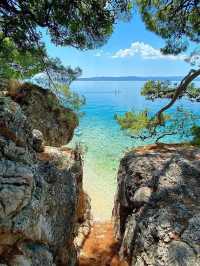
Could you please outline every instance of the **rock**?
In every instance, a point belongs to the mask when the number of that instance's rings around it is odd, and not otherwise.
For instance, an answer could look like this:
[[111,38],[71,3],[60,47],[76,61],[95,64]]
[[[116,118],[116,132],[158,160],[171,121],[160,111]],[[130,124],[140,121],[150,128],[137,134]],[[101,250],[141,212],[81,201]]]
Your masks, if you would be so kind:
[[76,114],[70,109],[60,105],[58,98],[50,91],[29,83],[25,83],[20,86],[18,86],[16,92],[11,94],[13,100],[17,102],[21,107],[24,113],[29,119],[32,129],[36,129],[42,132],[44,137],[45,145],[60,147],[60,146],[68,143],[72,139],[75,129],[78,125],[78,118]]
[[9,265],[14,266],[39,266],[43,265],[48,266],[56,266],[55,262],[54,264],[54,259],[52,255],[49,251],[47,247],[45,245],[37,244],[35,242],[34,246],[33,244],[28,242],[29,243],[24,243],[20,245],[20,251],[25,255],[14,255],[9,262]]
[[[5,146],[7,150],[4,149],[4,153],[6,153],[6,156],[10,156],[17,159],[19,156],[18,147],[23,148],[25,150],[29,149],[30,151],[32,148],[32,136],[30,124],[28,122],[27,118],[23,113],[21,110],[20,106],[7,97],[0,97],[0,124],[1,142],[1,146],[3,145]],[[9,149],[8,145],[5,145],[6,140],[5,142],[3,139],[7,140],[8,138],[11,143],[10,145],[17,144],[14,146],[17,146],[14,154],[9,153]]]
[[32,147],[33,140],[32,139],[31,129],[28,123],[27,119],[21,111],[20,107],[9,98],[0,98],[0,189],[0,218],[3,219],[8,217],[16,212],[16,210],[20,211],[22,209],[29,203],[34,185],[34,175],[35,171],[34,167],[35,159],[35,154]]
[[77,233],[80,215],[81,211],[77,212],[82,192],[82,163],[80,155],[71,149],[65,150],[61,148],[43,147],[42,134],[36,130],[32,131],[32,127],[29,120],[18,104],[7,97],[8,98],[0,98],[0,264],[6,264],[12,266],[74,266],[77,262],[77,253],[74,243],[74,239]]
[[81,249],[91,230],[92,225],[91,206],[91,200],[89,196],[88,196],[86,192],[82,191],[79,195],[79,198],[77,212],[78,217],[77,230],[77,235],[74,240],[74,243],[77,250],[80,251],[80,249]]
[[142,187],[140,188],[135,192],[133,200],[135,205],[136,207],[136,205],[139,206],[143,205],[144,203],[148,203],[150,199],[152,192],[152,190],[148,187]]
[[31,261],[29,260],[24,256],[20,255],[15,255],[17,256],[14,256],[10,262],[10,265],[15,266],[31,266]]
[[199,262],[197,265],[196,255],[192,247],[186,243],[181,241],[176,241],[172,240],[169,245],[168,249],[169,255],[168,264],[169,266],[180,265],[189,265],[187,266],[199,265]]
[[142,266],[146,265],[153,266],[196,266],[200,265],[200,159],[200,149],[192,147],[184,147],[180,145],[154,145],[136,149],[126,154],[121,161],[118,176],[118,185],[113,214],[114,213],[116,236],[120,242],[120,255],[128,261],[130,266]]
[[36,152],[43,152],[44,150],[44,141],[43,134],[38,130],[34,129],[32,132],[33,138],[33,147]]

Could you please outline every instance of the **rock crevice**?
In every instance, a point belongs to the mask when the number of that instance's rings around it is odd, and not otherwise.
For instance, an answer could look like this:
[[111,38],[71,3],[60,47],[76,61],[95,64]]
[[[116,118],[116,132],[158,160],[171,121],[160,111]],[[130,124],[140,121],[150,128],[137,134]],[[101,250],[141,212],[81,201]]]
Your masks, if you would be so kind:
[[[35,95],[39,93],[41,98],[41,91],[37,92],[30,89],[27,93],[26,89],[21,97],[0,97],[0,264],[11,266],[73,266],[77,264],[77,248],[75,247],[74,240],[77,234],[80,223],[84,221],[84,210],[78,211],[80,204],[83,191],[82,184],[82,161],[80,153],[69,148],[45,146],[45,144],[55,144],[57,139],[61,136],[60,141],[57,146],[63,144],[65,138],[67,144],[71,136],[66,140],[66,134],[61,134],[67,129],[63,126],[64,120],[60,121],[58,115],[57,120],[59,129],[57,134],[53,127],[52,129],[39,126],[40,111],[43,110],[43,114],[48,122],[49,115],[55,121],[55,113],[48,114],[45,104],[41,101],[37,102],[39,110],[34,110],[36,102],[32,105],[32,100],[38,99]],[[52,99],[56,102],[56,97],[51,94]],[[53,135],[51,137],[46,133],[50,131]]]

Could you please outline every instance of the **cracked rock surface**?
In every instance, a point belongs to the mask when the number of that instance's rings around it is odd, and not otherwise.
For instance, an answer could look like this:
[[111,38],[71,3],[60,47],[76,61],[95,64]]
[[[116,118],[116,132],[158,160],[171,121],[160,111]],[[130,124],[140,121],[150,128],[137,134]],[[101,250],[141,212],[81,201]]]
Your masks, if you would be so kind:
[[121,161],[118,176],[118,187],[115,201],[114,214],[116,235],[120,242],[120,256],[125,257],[131,266],[196,266],[200,265],[200,149],[192,147],[183,147],[176,145],[166,145],[154,145],[147,147],[141,148],[128,152]]
[[8,97],[0,97],[0,265],[19,266],[74,266],[77,262],[77,256],[74,244],[74,238],[76,234],[77,223],[79,219],[77,212],[80,199],[80,193],[82,190],[82,163],[79,154],[69,149],[51,147],[43,146],[43,138],[42,133],[38,131],[32,131],[32,127],[29,120],[20,107],[21,106]]
[[[21,108],[24,113],[28,118],[33,129],[38,130],[42,132],[45,144],[46,145],[54,146],[59,147],[68,143],[72,139],[75,129],[78,125],[78,118],[72,110],[61,105],[58,99],[51,91],[29,83],[23,83],[16,91],[16,92],[11,94],[12,99],[19,104]],[[42,139],[36,131],[34,135],[37,135],[37,139]]]

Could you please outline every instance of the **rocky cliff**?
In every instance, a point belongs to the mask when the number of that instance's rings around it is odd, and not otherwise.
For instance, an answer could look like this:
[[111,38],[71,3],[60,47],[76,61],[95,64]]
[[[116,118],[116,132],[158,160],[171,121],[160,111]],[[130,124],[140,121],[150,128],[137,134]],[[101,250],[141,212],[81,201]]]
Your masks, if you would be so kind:
[[[58,100],[51,93],[29,88],[24,88],[9,97],[0,97],[0,265],[19,266],[72,266],[77,264],[77,251],[74,244],[74,239],[77,233],[80,223],[84,222],[84,218],[85,213],[83,209],[84,203],[82,185],[82,164],[81,157],[78,151],[74,151],[63,147],[57,148],[48,146],[44,146],[44,143],[53,144],[62,144],[64,140],[68,141],[71,137],[73,130],[70,134],[65,132],[66,128],[74,127],[78,120],[73,121],[75,124],[66,123],[66,114],[70,111],[58,106],[54,109],[50,109],[45,102],[46,97],[50,95],[54,103]],[[61,140],[57,143],[56,141],[61,135]],[[40,114],[43,118],[41,123]],[[65,118],[61,119],[62,114]],[[70,136],[66,139],[66,135]]]
[[47,145],[59,147],[68,143],[72,138],[74,133],[74,129],[78,126],[78,118],[72,110],[61,105],[57,97],[50,91],[29,83],[25,83],[21,84],[20,83],[12,87],[11,84],[7,89],[7,95],[20,105],[23,112],[28,118],[31,126],[34,129],[36,129],[42,132],[44,137],[45,145]]
[[174,145],[160,145],[158,146],[151,146],[128,152],[121,161],[118,176],[118,187],[115,202],[114,214],[116,234],[120,242],[120,256],[126,258],[130,266],[196,266],[200,265],[200,150],[192,147],[182,147]]

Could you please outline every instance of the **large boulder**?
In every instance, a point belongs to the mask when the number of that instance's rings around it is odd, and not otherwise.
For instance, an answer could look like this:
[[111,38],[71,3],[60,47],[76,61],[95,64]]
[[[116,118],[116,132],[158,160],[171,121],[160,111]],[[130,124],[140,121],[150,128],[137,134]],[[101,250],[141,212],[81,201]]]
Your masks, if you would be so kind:
[[[19,266],[74,266],[77,262],[76,250],[74,244],[74,238],[76,234],[78,221],[80,216],[77,210],[80,203],[80,197],[82,190],[82,165],[81,158],[78,152],[67,149],[48,147],[41,146],[43,141],[42,134],[37,131],[32,132],[32,128],[27,117],[23,112],[21,107],[9,97],[0,97],[0,265]],[[35,151],[43,151],[38,153]]]
[[61,105],[57,97],[49,90],[44,89],[36,85],[25,83],[23,84],[19,84],[13,89],[8,89],[8,95],[12,97],[12,99],[18,103],[26,116],[27,116],[30,122],[32,128],[41,131],[44,137],[45,145],[54,146],[58,147],[67,144],[72,138],[74,133],[74,129],[78,126],[78,117],[72,110]]
[[130,266],[200,266],[200,149],[192,147],[183,147],[175,145],[155,145],[134,150],[127,153],[121,161],[118,176],[118,187],[115,201],[114,214],[116,235],[120,242],[120,254],[128,260]]

